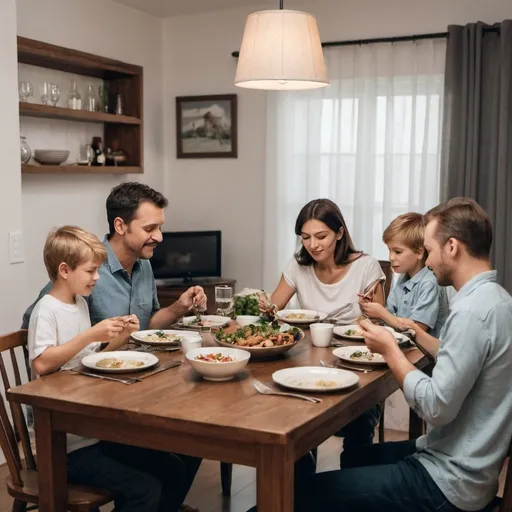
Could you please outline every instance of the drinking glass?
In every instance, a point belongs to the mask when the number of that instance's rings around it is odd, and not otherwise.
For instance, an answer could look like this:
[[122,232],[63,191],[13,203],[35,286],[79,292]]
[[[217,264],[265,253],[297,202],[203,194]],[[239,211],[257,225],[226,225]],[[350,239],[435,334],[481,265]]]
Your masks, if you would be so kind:
[[41,94],[40,98],[43,105],[47,105],[49,100],[50,94],[50,84],[44,81],[42,85],[41,83]]
[[31,97],[33,93],[33,88],[31,82],[27,81],[21,81],[19,84],[19,92],[20,100],[23,102],[27,102],[29,97]]
[[215,286],[215,297],[217,312],[218,315],[225,316],[229,316],[231,308],[232,301],[233,295],[233,288],[226,285],[220,286]]
[[56,106],[60,96],[60,89],[58,85],[56,84],[51,84],[50,87],[50,98],[53,105],[54,106]]

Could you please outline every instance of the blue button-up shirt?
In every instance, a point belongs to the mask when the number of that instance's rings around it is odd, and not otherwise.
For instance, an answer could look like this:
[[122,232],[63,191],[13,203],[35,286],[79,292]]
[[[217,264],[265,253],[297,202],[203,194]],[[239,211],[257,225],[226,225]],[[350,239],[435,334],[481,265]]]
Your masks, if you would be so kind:
[[408,318],[426,325],[429,327],[429,333],[434,336],[438,337],[449,313],[449,308],[447,296],[445,289],[437,284],[437,279],[430,269],[425,267],[411,278],[405,274],[399,278],[396,284],[391,291],[386,304],[387,310],[394,315],[403,318]]
[[404,382],[404,394],[409,404],[429,425],[428,434],[417,440],[418,453],[414,455],[423,465],[449,501],[462,510],[472,511],[484,508],[494,497],[498,488],[498,477],[512,437],[512,297],[496,281],[496,271],[490,271],[479,274],[463,286],[452,301],[451,312],[441,332],[437,361],[431,377],[418,370],[408,373]]
[[[137,260],[133,268],[131,276],[122,266],[109,243],[106,236],[103,242],[107,252],[107,260],[99,269],[99,279],[90,296],[86,298],[89,306],[91,321],[93,325],[105,319],[123,315],[135,314],[139,318],[141,330],[148,329],[151,317],[160,308],[157,296],[155,281],[152,269],[149,260]],[[43,289],[36,300],[27,310],[23,318],[23,327],[28,328],[30,315],[36,303],[46,294],[50,291],[52,285],[50,281]]]

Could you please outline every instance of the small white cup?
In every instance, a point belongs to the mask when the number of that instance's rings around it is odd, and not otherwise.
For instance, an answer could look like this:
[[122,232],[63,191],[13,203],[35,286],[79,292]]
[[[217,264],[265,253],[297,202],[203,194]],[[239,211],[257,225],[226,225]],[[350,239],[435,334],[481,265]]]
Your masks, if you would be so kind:
[[183,353],[185,354],[192,349],[199,348],[201,348],[203,343],[202,339],[197,338],[189,339],[186,338],[181,341],[181,348]]
[[333,329],[334,325],[327,323],[315,323],[310,325],[311,336],[313,345],[317,347],[326,347],[330,346],[333,334]]

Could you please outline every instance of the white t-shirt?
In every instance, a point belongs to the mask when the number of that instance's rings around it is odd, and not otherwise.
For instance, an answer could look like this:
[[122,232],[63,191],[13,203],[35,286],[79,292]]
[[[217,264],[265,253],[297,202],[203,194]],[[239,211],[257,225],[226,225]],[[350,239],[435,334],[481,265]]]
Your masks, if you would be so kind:
[[[76,295],[76,304],[72,305],[64,303],[52,296],[47,294],[38,302],[31,313],[28,331],[28,339],[29,359],[31,363],[48,348],[64,344],[91,327],[88,306],[84,298]],[[64,365],[61,370],[71,369],[79,365],[82,358],[99,350],[101,346],[101,342],[95,342],[90,344]],[[97,439],[88,439],[68,433],[67,438],[67,453],[97,443]],[[38,377],[32,368],[33,378]]]
[[385,277],[378,260],[368,255],[364,255],[352,262],[345,276],[338,282],[331,284],[323,284],[316,275],[313,265],[302,266],[293,258],[287,266],[283,274],[286,281],[296,292],[298,301],[301,308],[315,310],[328,313],[328,321],[336,324],[345,325],[352,324],[362,313],[358,304],[359,300],[358,293],[363,293],[366,287],[380,277]]

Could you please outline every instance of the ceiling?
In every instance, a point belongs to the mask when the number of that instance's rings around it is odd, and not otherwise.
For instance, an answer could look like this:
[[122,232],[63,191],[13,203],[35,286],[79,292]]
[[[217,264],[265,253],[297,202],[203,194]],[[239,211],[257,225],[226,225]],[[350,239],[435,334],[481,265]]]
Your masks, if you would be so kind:
[[260,8],[278,8],[279,4],[278,0],[113,0],[118,3],[123,4],[157,17],[164,17],[214,11],[226,9],[233,9],[239,7],[252,6],[256,6],[256,11]]

